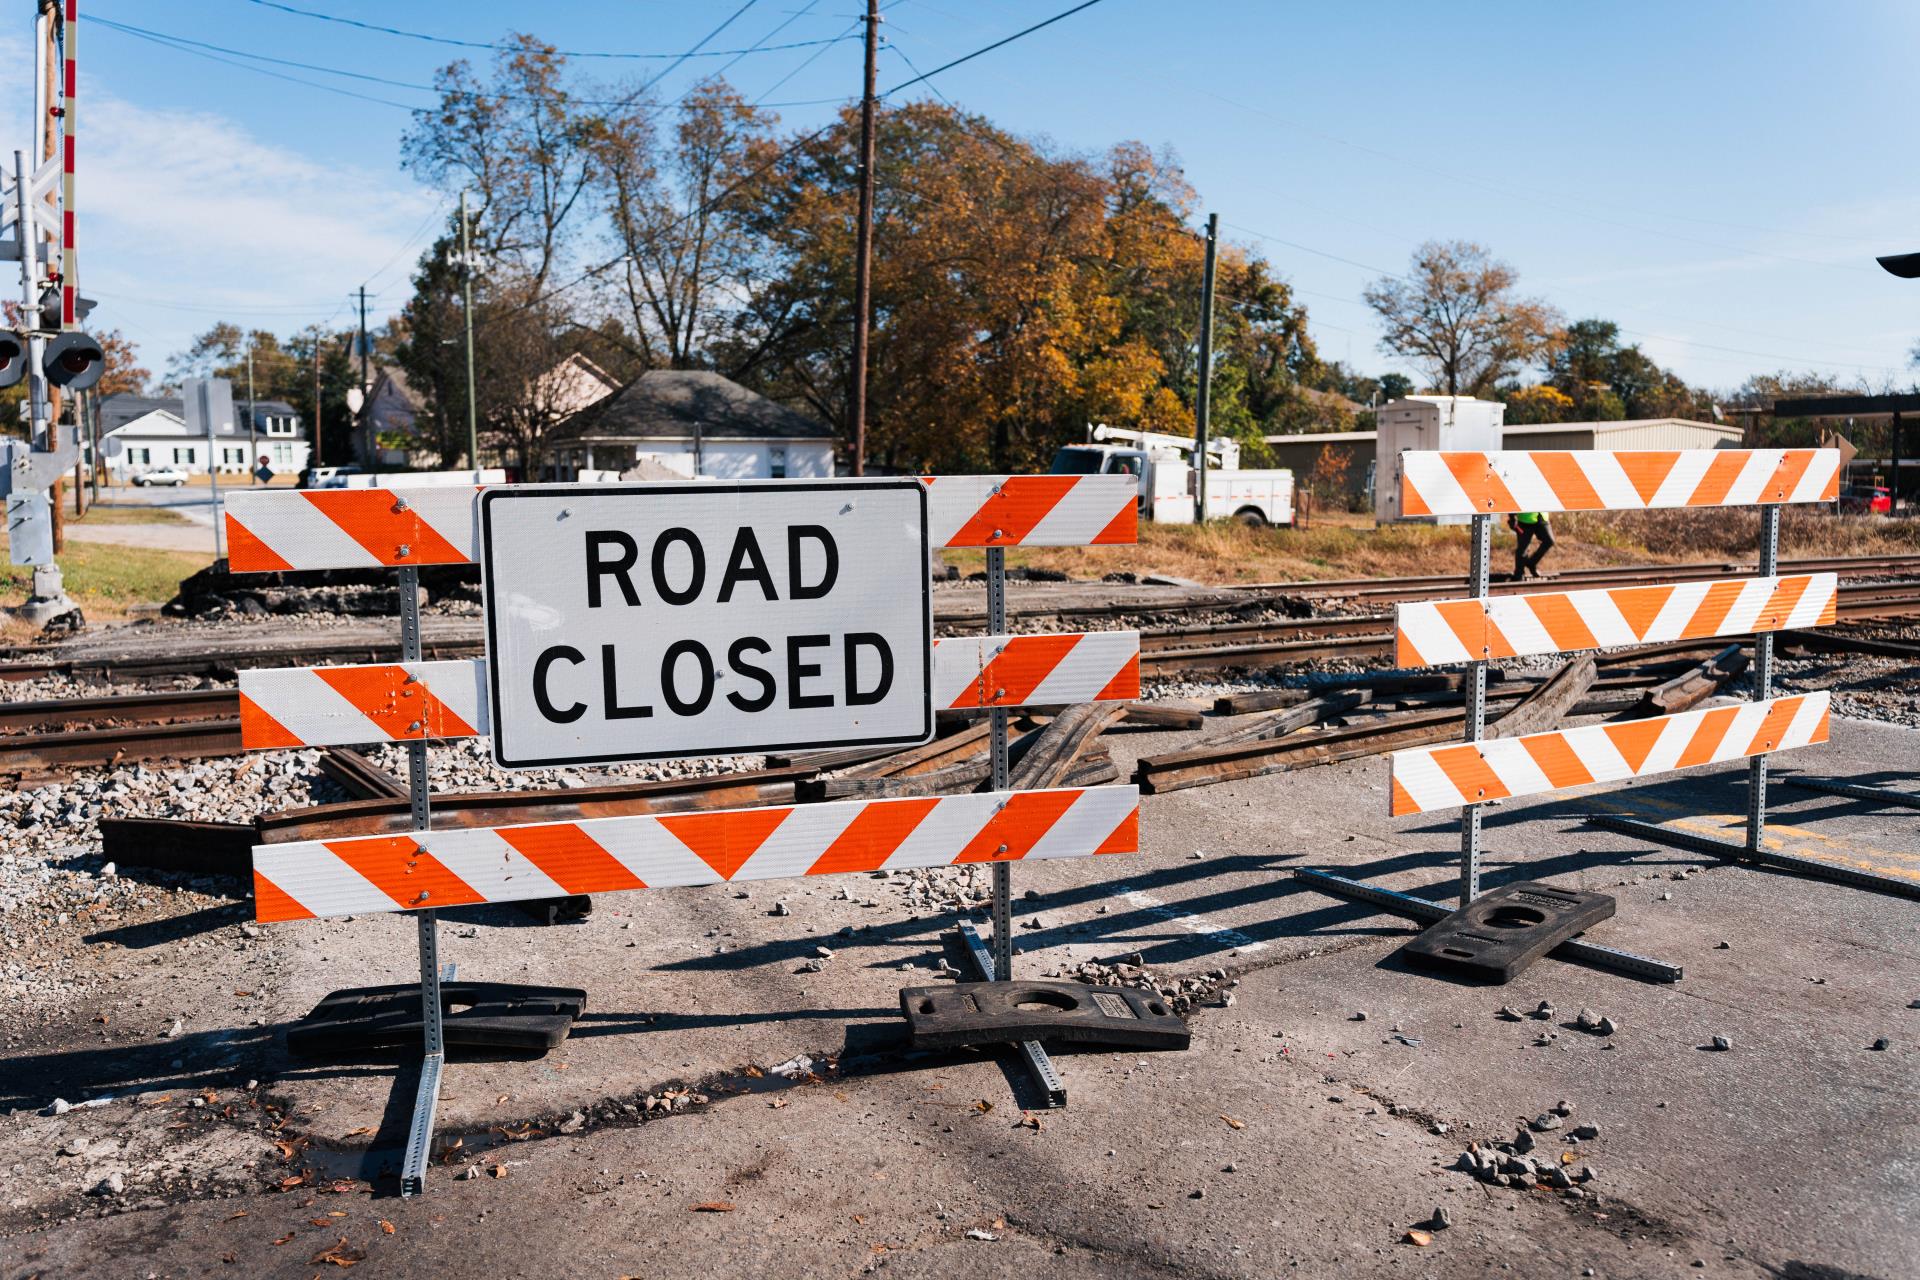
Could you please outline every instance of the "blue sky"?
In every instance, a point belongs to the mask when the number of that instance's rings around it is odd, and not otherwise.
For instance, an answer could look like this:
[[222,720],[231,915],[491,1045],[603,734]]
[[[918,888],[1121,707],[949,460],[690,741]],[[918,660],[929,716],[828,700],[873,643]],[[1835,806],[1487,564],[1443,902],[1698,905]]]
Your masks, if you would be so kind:
[[[1260,249],[1299,290],[1323,353],[1375,373],[1398,366],[1382,353],[1360,289],[1426,238],[1476,238],[1519,268],[1523,287],[1575,317],[1604,315],[1691,382],[1721,388],[1784,367],[1907,384],[1906,352],[1920,334],[1920,286],[1881,274],[1875,253],[1920,249],[1920,180],[1911,161],[1910,79],[1920,6],[1899,2],[1749,3],[1165,3],[1161,0],[1109,0],[933,80],[945,98],[1066,149],[1096,152],[1129,137],[1172,150],[1230,238]],[[405,110],[244,71],[86,22],[99,17],[249,52],[422,84],[459,49],[289,14],[250,0],[82,0],[79,203],[83,289],[101,300],[97,323],[125,330],[154,370],[216,318],[278,330],[347,317],[347,293],[368,282],[379,315],[405,301],[408,267],[437,224],[441,200],[398,169]],[[561,5],[287,0],[296,7],[476,42],[526,27],[564,49],[677,54],[709,34],[742,0],[579,0]],[[1071,0],[898,0],[888,9],[880,85],[897,83],[1066,8]],[[859,85],[860,44],[752,52],[727,71],[746,94],[781,103],[786,125],[813,128]],[[849,32],[860,0],[757,0],[712,41],[712,49],[827,39]],[[24,20],[0,35],[0,122],[25,139]],[[421,106],[430,94],[280,66],[282,74]],[[727,58],[692,58],[658,87],[670,98]],[[586,63],[609,78],[664,69],[660,60]]]

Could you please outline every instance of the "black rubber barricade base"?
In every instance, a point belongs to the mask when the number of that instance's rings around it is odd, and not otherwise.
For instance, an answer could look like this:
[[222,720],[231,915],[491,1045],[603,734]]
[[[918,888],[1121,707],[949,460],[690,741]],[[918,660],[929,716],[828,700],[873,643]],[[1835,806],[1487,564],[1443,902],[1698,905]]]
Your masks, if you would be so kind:
[[900,999],[914,1045],[919,1048],[956,1048],[974,1045],[1047,1040],[1147,1049],[1185,1050],[1190,1042],[1190,1029],[1157,994],[1132,989],[1067,982],[976,982],[902,989]]
[[1560,943],[1615,915],[1615,901],[1610,895],[1565,889],[1551,884],[1522,881],[1494,888],[1437,922],[1400,950],[1408,962],[1444,969],[1493,983],[1507,983]]
[[[587,993],[581,989],[496,983],[451,981],[441,983],[444,1037],[449,1048],[480,1048],[546,1052],[561,1043],[584,1008]],[[401,984],[335,991],[322,999],[310,1013],[287,1029],[288,1052],[301,1057],[334,1057],[396,1047],[420,1047],[424,1041],[420,985]]]

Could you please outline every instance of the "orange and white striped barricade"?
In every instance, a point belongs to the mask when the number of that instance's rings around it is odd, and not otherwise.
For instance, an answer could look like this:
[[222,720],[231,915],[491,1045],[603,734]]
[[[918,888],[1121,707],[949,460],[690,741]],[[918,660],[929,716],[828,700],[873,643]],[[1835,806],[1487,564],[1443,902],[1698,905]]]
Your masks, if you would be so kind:
[[[1478,896],[1479,804],[1490,801],[1746,758],[1750,777],[1745,842],[1737,845],[1615,815],[1591,815],[1596,825],[1721,857],[1735,858],[1909,896],[1920,896],[1920,886],[1888,876],[1769,851],[1764,846],[1768,754],[1827,741],[1828,695],[1772,697],[1774,632],[1830,624],[1836,619],[1838,581],[1833,573],[1779,574],[1779,530],[1782,505],[1834,501],[1841,458],[1835,449],[1697,450],[1693,451],[1410,453],[1402,455],[1402,503],[1410,514],[1473,516],[1473,594],[1467,599],[1402,604],[1396,617],[1396,655],[1402,665],[1469,662],[1469,730],[1465,745],[1411,749],[1392,756],[1392,813],[1405,814],[1462,807],[1462,900]],[[1489,598],[1486,567],[1492,515],[1524,511],[1624,510],[1758,505],[1762,511],[1758,577]],[[1484,668],[1488,659],[1746,634],[1755,636],[1754,695],[1747,707],[1728,707],[1484,742]]]
[[[245,671],[240,692],[243,743],[249,750],[388,741],[408,744],[411,834],[260,846],[255,849],[255,911],[263,922],[391,910],[416,916],[426,1054],[402,1174],[402,1194],[422,1192],[444,1060],[440,980],[435,911],[442,906],[752,879],[989,862],[995,866],[996,948],[1010,954],[1008,865],[1011,861],[1104,855],[1138,849],[1138,790],[1130,785],[1013,793],[1006,788],[1006,716],[1010,707],[1136,698],[1140,687],[1137,632],[1017,636],[1004,633],[1002,549],[1007,546],[1096,545],[1135,541],[1136,484],[1130,476],[965,476],[865,482],[760,482],[729,486],[383,486],[342,490],[237,492],[228,496],[222,514],[233,572],[389,567],[398,570],[402,645],[398,663]],[[861,503],[882,492],[909,493],[918,517],[905,526],[921,576],[928,546],[988,548],[994,634],[938,640],[923,634],[927,732],[933,710],[985,709],[993,719],[993,790],[977,795],[826,804],[472,830],[433,830],[426,750],[429,741],[492,735],[499,751],[501,658],[490,595],[488,659],[424,662],[419,619],[419,566],[480,563],[488,550],[480,494],[561,497],[560,520],[573,514],[574,497],[772,492],[781,496],[837,488]],[[1033,1044],[1027,1055],[1064,1096],[1043,1051]],[[757,582],[750,559],[736,571]]]
[[[491,732],[486,658],[246,670],[238,672],[242,745],[252,750],[485,737]],[[955,711],[1133,700],[1140,694],[1139,635],[1135,630],[1022,636],[967,636],[934,640],[932,651],[933,704],[936,710]]]

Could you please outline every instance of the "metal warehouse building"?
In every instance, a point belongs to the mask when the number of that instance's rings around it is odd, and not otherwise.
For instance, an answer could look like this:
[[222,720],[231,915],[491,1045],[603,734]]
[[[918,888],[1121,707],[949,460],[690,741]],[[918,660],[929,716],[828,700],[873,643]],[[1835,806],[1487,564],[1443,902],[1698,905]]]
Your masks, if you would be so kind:
[[1503,447],[1509,450],[1665,450],[1737,448],[1743,443],[1743,428],[1733,424],[1717,424],[1674,418],[1509,426],[1503,427]]

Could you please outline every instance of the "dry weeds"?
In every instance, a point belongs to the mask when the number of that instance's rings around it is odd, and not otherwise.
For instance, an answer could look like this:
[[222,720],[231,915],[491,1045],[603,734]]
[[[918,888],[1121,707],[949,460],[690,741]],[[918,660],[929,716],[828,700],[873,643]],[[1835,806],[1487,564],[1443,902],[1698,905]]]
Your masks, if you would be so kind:
[[[1326,519],[1307,529],[1252,529],[1227,521],[1201,526],[1143,525],[1137,547],[1017,548],[1008,551],[1007,565],[1057,570],[1084,580],[1117,571],[1226,583],[1464,574],[1468,566],[1469,539],[1467,526],[1339,524]],[[1757,547],[1760,514],[1752,508],[1565,514],[1553,517],[1557,545],[1543,567],[1550,571],[1585,567],[1713,561],[1752,563]],[[1920,553],[1920,521],[1834,515],[1820,509],[1789,508],[1783,515],[1782,554],[1784,558]],[[1510,565],[1514,537],[1497,523],[1494,532],[1494,568]],[[944,558],[966,574],[983,568],[983,552],[943,552]]]

